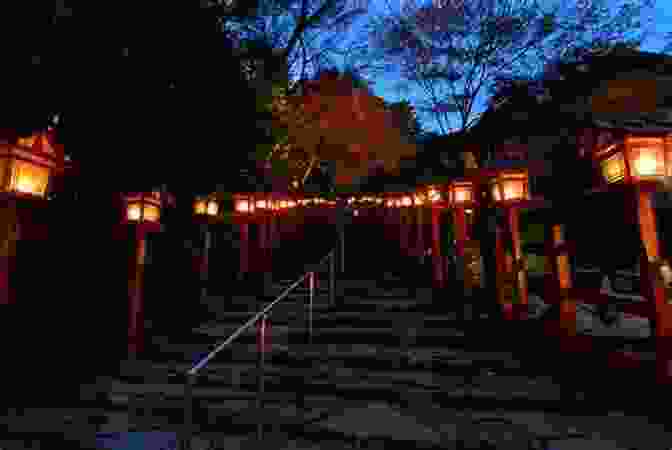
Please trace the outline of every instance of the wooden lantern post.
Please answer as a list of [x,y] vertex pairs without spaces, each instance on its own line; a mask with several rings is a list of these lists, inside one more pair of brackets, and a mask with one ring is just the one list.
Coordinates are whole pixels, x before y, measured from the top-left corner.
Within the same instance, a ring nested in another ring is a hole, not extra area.
[[130,357],[137,357],[142,351],[144,347],[144,305],[143,292],[147,242],[147,233],[161,231],[160,217],[161,213],[161,195],[159,191],[147,193],[143,192],[124,195],[124,217],[121,221],[131,227],[131,239],[133,243],[129,269],[129,282],[128,286],[129,308],[128,343],[128,352]]
[[522,249],[519,221],[519,205],[521,201],[529,200],[529,180],[527,170],[502,170],[491,181],[493,200],[505,209],[512,245],[513,275],[516,279],[518,294],[518,303],[513,306],[514,317],[526,320],[528,307],[528,291],[526,265]]
[[507,236],[505,227],[498,222],[495,231],[496,235],[495,244],[496,274],[497,299],[502,309],[503,317],[506,320],[510,320],[514,319],[513,309],[511,303],[509,303],[506,294],[509,281],[507,278],[509,275],[505,246],[505,241]]
[[547,252],[547,258],[551,261],[550,265],[552,276],[552,282],[557,299],[553,299],[559,303],[559,330],[560,347],[561,351],[568,351],[581,350],[576,347],[578,343],[576,339],[577,333],[576,317],[577,307],[576,299],[571,294],[572,285],[571,270],[569,259],[568,245],[565,239],[564,226],[560,224],[551,224],[548,231],[548,242],[549,248]]
[[199,269],[199,276],[201,284],[200,291],[201,299],[207,296],[207,287],[209,280],[209,267],[210,251],[212,247],[212,236],[211,225],[221,222],[222,218],[220,203],[212,196],[203,198],[197,198],[194,203],[194,212],[195,218],[199,225],[203,236],[203,249],[200,260]]
[[65,171],[63,148],[55,144],[53,129],[49,128],[45,131],[28,137],[16,137],[9,139],[0,139],[0,304],[10,304],[16,301],[11,275],[15,267],[17,243],[21,237],[21,222],[17,205],[24,204],[34,207],[47,201],[53,175]]
[[261,284],[264,292],[269,288],[270,280],[270,275],[272,270],[271,249],[271,238],[270,225],[274,209],[274,205],[269,194],[263,193],[258,195],[255,207],[257,216],[258,232],[258,241],[256,246],[258,258],[255,258],[258,265],[255,266],[255,271],[261,274],[262,282]]
[[413,197],[413,204],[415,208],[416,216],[415,224],[416,226],[414,252],[421,266],[424,259],[425,252],[424,241],[424,219],[423,215],[425,210],[425,196],[423,192],[417,192]]
[[[395,241],[396,237],[395,221],[394,213],[395,215],[394,206],[394,200],[388,195],[386,195],[383,203],[384,207],[383,214],[383,231],[384,237],[386,242],[390,243]],[[391,256],[387,253],[391,247],[387,246],[384,249],[384,253],[386,257]]]
[[460,267],[465,296],[470,296],[472,292],[472,284],[469,275],[468,262],[466,259],[466,245],[468,238],[466,212],[466,208],[475,206],[475,195],[474,182],[467,180],[455,180],[449,184],[449,203],[452,208],[455,233],[456,247],[456,253],[458,260],[458,266]]
[[669,344],[672,337],[672,305],[668,304],[664,279],[664,271],[669,269],[669,264],[662,258],[656,223],[656,217],[652,202],[652,193],[665,187],[664,181],[672,175],[672,135],[665,135],[658,133],[626,133],[621,141],[594,148],[592,155],[601,168],[602,180],[608,185],[628,185],[633,187],[637,201],[637,212],[641,237],[649,270],[642,270],[648,274],[649,292],[653,294],[653,301],[656,347],[656,375],[659,382],[668,384],[672,382],[672,351]]
[[413,227],[413,213],[412,215],[413,203],[412,196],[408,195],[403,195],[400,200],[401,202],[401,210],[400,208],[402,228],[401,232],[403,237],[402,240],[402,244],[403,256],[406,258],[414,256],[414,243],[411,242]]
[[238,280],[243,280],[250,271],[250,250],[249,229],[251,218],[255,212],[255,202],[254,195],[250,193],[238,193],[233,195],[234,207],[233,217],[234,221],[239,227],[239,269],[237,273]]
[[436,186],[429,186],[426,197],[430,205],[431,221],[431,252],[432,268],[434,287],[441,288],[445,288],[445,275],[446,271],[444,265],[441,253],[441,226],[440,222],[441,214],[441,210],[446,207],[442,194]]

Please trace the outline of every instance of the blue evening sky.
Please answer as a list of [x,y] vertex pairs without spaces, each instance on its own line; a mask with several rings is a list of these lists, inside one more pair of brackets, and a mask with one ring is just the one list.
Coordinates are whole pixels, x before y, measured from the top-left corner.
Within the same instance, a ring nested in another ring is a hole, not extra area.
[[[666,33],[672,32],[672,1],[666,0],[656,0],[656,5],[652,20],[653,25],[651,34],[641,47],[642,50],[655,52],[662,51],[665,43],[663,39]],[[412,89],[408,92],[400,91],[397,87],[400,78],[392,74],[375,77],[373,88],[375,94],[384,98],[389,101],[396,101],[400,99],[408,99],[414,104],[421,92],[417,89]],[[369,14],[375,14],[382,11],[386,11],[388,4],[397,9],[404,0],[369,0]],[[424,129],[438,132],[438,125],[425,115],[418,112],[418,116]],[[615,7],[622,3],[622,0],[608,0],[609,5]],[[553,2],[557,0],[542,0],[542,2]],[[362,18],[361,22],[365,22],[368,18]],[[350,0],[354,2],[367,0]],[[643,17],[642,22],[646,22]]]

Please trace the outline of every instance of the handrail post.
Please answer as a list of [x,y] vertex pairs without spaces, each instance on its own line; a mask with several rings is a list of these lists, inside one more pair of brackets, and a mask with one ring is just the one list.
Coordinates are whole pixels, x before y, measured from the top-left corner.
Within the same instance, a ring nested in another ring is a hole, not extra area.
[[307,338],[309,344],[312,344],[313,325],[312,321],[313,309],[314,289],[315,285],[315,273],[314,271],[310,273],[309,280],[309,297],[308,320],[308,331]]
[[329,303],[330,307],[335,307],[336,287],[336,281],[335,277],[336,267],[336,261],[335,259],[336,251],[333,249],[329,257]]
[[181,450],[191,450],[191,444],[193,433],[193,390],[196,380],[197,375],[192,373],[188,373],[185,383],[185,394],[184,417],[184,428],[181,446]]

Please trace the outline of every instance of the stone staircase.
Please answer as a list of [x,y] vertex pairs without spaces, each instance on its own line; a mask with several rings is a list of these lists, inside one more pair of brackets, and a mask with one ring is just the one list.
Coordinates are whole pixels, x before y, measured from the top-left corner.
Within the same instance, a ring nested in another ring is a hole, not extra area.
[[[521,374],[522,364],[507,345],[509,340],[494,336],[477,340],[454,315],[437,307],[430,290],[409,286],[408,280],[382,276],[377,280],[340,280],[340,303],[328,306],[325,272],[317,273],[323,281],[314,300],[312,344],[306,343],[306,288],[299,288],[275,308],[269,318],[272,347],[266,357],[265,392],[261,411],[257,403],[258,376],[255,329],[249,330],[202,369],[194,390],[195,448],[241,448],[254,446],[259,423],[264,423],[264,438],[276,448],[380,448],[400,442],[409,448],[457,448],[473,437],[475,418],[462,415],[458,411],[489,411],[501,408],[503,402],[517,410],[560,408],[562,391],[547,374]],[[108,419],[98,432],[151,431],[179,431],[183,424],[185,371],[253,315],[269,298],[236,297],[207,299],[213,319],[180,336],[156,336],[144,361],[125,361],[117,374],[105,383],[108,401],[102,412]],[[282,280],[273,287],[279,294],[291,280]],[[521,433],[518,439],[530,440],[529,433]]]
[[[613,413],[623,402],[598,390],[599,383],[589,383],[586,362],[559,359],[536,334],[517,334],[515,328],[483,318],[467,323],[455,314],[452,304],[461,300],[449,292],[437,294],[408,279],[391,276],[383,270],[366,275],[372,279],[341,278],[337,305],[328,305],[325,271],[318,272],[318,291],[314,300],[312,344],[306,343],[306,288],[299,288],[275,308],[269,318],[272,348],[266,357],[264,393],[261,410],[257,402],[258,373],[255,329],[247,331],[203,368],[194,389],[194,449],[227,448],[321,449],[384,448],[400,444],[407,448],[596,449],[660,448],[653,445],[641,447],[641,435],[649,442],[672,442],[670,433],[653,425],[647,418]],[[99,428],[86,431],[100,441],[125,433],[174,439],[184,424],[185,372],[273,298],[236,296],[230,298],[212,297],[205,300],[210,319],[185,331],[154,336],[143,360],[121,362],[119,370],[92,386],[83,387],[83,395],[98,389],[105,399],[86,410],[86,417],[103,416]],[[170,444],[143,444],[137,447],[114,445],[101,448],[176,448]],[[279,295],[292,280],[279,280],[272,289]],[[258,424],[263,423],[264,443],[257,442]],[[6,450],[43,447],[10,446],[2,442]],[[80,448],[93,448],[90,440]]]
[[[306,343],[307,289],[301,285],[276,307],[269,316],[271,347],[266,359],[263,403],[259,409],[256,329],[248,330],[204,367],[194,388],[194,449],[225,448],[259,448],[257,437],[259,423],[263,424],[264,447],[278,449],[313,449],[384,448],[400,444],[407,448],[499,448],[503,449],[550,448],[639,448],[637,436],[647,436],[647,442],[672,442],[669,432],[643,424],[628,416],[628,426],[616,424],[610,413],[620,406],[619,398],[599,390],[600,378],[591,383],[588,362],[561,360],[539,336],[483,317],[470,322],[455,313],[461,299],[449,291],[436,293],[412,279],[393,276],[383,268],[366,274],[362,280],[351,274],[339,279],[337,305],[328,305],[326,266],[318,270],[317,294],[314,299],[312,343]],[[82,386],[82,399],[96,391],[102,394],[86,411],[85,417],[104,417],[99,427],[85,431],[100,440],[122,433],[176,436],[184,424],[185,372],[295,280],[277,280],[269,297],[238,296],[206,298],[207,319],[197,326],[154,335],[142,360],[122,361],[117,372],[101,378],[96,386]],[[614,446],[601,445],[607,435]],[[82,448],[94,448],[91,437]],[[173,448],[142,444],[142,448]],[[27,447],[6,445],[7,450]],[[114,449],[141,447],[109,446]]]

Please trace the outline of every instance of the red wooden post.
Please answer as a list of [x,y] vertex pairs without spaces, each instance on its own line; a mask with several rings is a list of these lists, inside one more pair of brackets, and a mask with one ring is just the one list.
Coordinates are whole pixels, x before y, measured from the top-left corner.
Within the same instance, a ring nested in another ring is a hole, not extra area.
[[424,235],[423,231],[424,223],[423,217],[424,211],[424,206],[420,205],[416,205],[416,240],[415,249],[416,255],[421,263],[424,258],[425,251],[424,244]]
[[406,257],[410,254],[409,247],[409,231],[408,208],[404,206],[397,208],[399,212],[399,245],[402,257]]
[[3,203],[0,212],[0,233],[0,304],[13,304],[16,300],[16,295],[11,280],[11,275],[15,267],[17,243],[19,238],[19,228],[20,224],[15,200],[6,198],[2,200]]
[[201,298],[207,297],[207,285],[209,277],[209,261],[210,251],[212,244],[212,234],[207,225],[202,225],[202,232],[204,236],[203,251],[201,258],[200,270],[201,294]]
[[467,262],[465,256],[465,249],[467,238],[467,227],[465,207],[461,206],[456,206],[453,210],[454,223],[456,246],[456,254],[458,261],[458,263],[462,268],[461,272],[462,276],[462,281],[465,294],[468,294],[470,287],[469,281],[466,276],[467,272]]
[[131,229],[133,244],[133,252],[131,255],[128,290],[129,304],[128,348],[129,357],[136,357],[142,352],[144,344],[143,301],[143,281],[145,265],[146,251],[146,234],[141,225],[135,225]]
[[527,275],[524,265],[524,258],[522,252],[522,245],[519,226],[519,210],[514,206],[506,207],[512,242],[512,248],[514,264],[514,268],[517,272],[519,295],[519,304],[515,306],[517,319],[527,319],[528,298]]
[[258,228],[258,241],[257,245],[259,252],[258,251],[259,257],[259,270],[266,271],[268,267],[268,224],[269,218],[263,212],[264,216],[260,217]]
[[238,275],[239,279],[243,279],[245,275],[249,272],[250,267],[249,242],[249,223],[240,223],[239,258],[239,268]]
[[571,271],[569,260],[569,256],[564,235],[564,227],[559,224],[552,224],[549,235],[550,252],[547,257],[552,260],[552,271],[553,283],[556,288],[555,296],[559,304],[559,331],[560,347],[562,351],[570,351],[579,350],[576,345],[576,337],[577,333],[576,324],[576,301],[570,294],[572,288]]
[[660,250],[655,213],[652,203],[651,193],[637,187],[637,203],[641,237],[648,260],[648,278],[650,285],[650,290],[653,294],[655,313],[656,363],[656,370],[657,380],[662,383],[672,383],[672,352],[669,347],[670,336],[672,336],[672,316],[671,305],[667,305],[665,288],[660,275],[660,270],[657,265],[660,261]]
[[503,313],[504,319],[509,320],[513,319],[513,312],[511,306],[505,299],[505,288],[506,282],[505,280],[508,275],[507,270],[507,266],[505,246],[506,233],[504,228],[498,224],[495,231],[496,235],[495,245],[496,271],[497,294],[499,303]]
[[443,261],[441,254],[441,242],[440,223],[441,209],[432,206],[431,211],[431,225],[432,247],[432,254],[433,270],[435,286],[442,289],[445,285],[445,273]]

